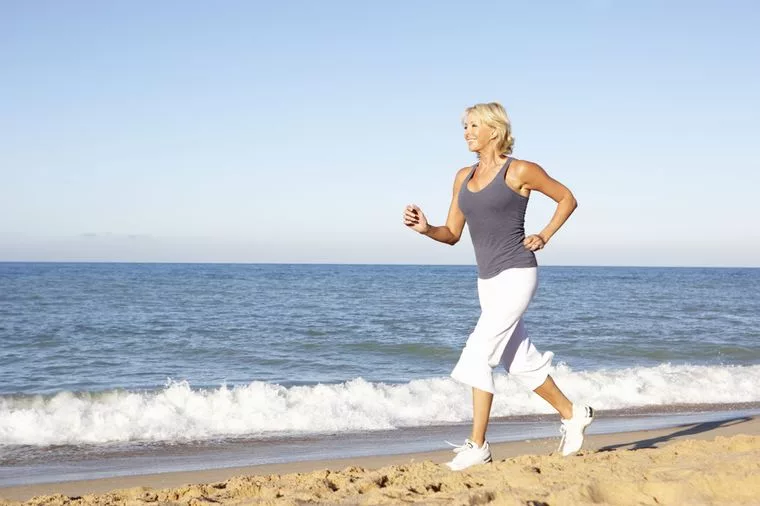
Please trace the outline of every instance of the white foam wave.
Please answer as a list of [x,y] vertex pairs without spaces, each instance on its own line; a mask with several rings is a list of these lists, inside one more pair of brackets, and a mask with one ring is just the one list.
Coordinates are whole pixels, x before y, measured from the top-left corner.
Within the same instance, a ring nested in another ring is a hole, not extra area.
[[[373,430],[465,421],[471,419],[470,389],[448,378],[418,379],[405,384],[371,383],[359,378],[342,384],[285,387],[261,382],[207,390],[195,390],[186,382],[169,381],[164,389],[154,392],[115,391],[95,394],[62,392],[51,397],[0,397],[0,445],[17,444],[38,445],[149,441],[183,441],[235,436],[262,437],[278,435]],[[551,374],[570,399],[584,399],[599,410],[677,404],[717,404],[760,401],[760,366],[697,366],[664,364],[656,367],[575,372],[560,363]],[[552,413],[551,407],[532,392],[527,392],[506,376],[496,375],[497,390],[492,411],[493,416]]]

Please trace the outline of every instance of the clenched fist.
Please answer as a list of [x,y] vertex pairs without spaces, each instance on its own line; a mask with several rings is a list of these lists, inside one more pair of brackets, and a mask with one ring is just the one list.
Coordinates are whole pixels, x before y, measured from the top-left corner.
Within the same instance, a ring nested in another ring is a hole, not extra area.
[[404,224],[419,233],[425,233],[431,228],[426,217],[420,208],[415,205],[411,204],[406,206],[403,216]]

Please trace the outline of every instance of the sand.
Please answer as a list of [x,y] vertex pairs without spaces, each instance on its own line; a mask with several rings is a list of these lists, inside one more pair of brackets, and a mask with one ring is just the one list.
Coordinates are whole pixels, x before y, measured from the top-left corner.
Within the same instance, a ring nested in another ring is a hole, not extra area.
[[452,472],[439,464],[450,458],[450,452],[438,452],[217,470],[160,474],[8,488],[0,489],[0,505],[21,504],[10,500],[28,500],[25,504],[58,506],[63,505],[227,504],[288,505],[319,504],[549,505],[601,504],[618,505],[760,505],[760,422],[757,418],[736,416],[725,420],[660,430],[588,436],[587,449],[578,456],[566,458],[551,454],[557,440],[493,444],[494,463],[475,467],[462,472]]

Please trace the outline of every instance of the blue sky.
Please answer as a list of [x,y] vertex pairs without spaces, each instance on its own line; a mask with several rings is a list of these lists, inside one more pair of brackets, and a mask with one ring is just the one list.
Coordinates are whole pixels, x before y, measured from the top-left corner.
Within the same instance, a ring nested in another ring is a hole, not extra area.
[[[452,248],[414,234],[402,225],[401,214],[407,202],[420,205],[435,225],[445,221],[455,170],[474,161],[462,139],[460,116],[465,107],[480,101],[500,100],[510,114],[516,139],[515,156],[537,162],[574,192],[580,207],[539,256],[539,263],[561,265],[760,266],[760,165],[756,151],[760,129],[760,8],[754,2],[624,2],[597,0],[554,2],[143,2],[7,1],[0,2],[0,260],[237,262],[474,263],[469,236]],[[526,232],[538,232],[552,215],[554,203],[535,193],[529,205]]]

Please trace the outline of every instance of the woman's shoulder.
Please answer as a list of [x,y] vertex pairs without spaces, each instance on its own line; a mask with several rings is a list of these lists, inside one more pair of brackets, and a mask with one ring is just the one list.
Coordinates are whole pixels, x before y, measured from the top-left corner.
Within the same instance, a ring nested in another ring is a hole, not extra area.
[[540,165],[534,162],[527,160],[523,160],[512,157],[511,156],[512,160],[510,164],[509,171],[515,175],[519,176],[520,174],[524,174],[533,171],[537,169],[542,169]]
[[468,167],[463,167],[457,170],[456,175],[455,173],[454,188],[457,192],[474,167],[472,166],[466,166]]
[[474,165],[470,166],[466,166],[459,169],[457,171],[455,175],[455,181],[460,182],[464,180],[474,169]]
[[473,165],[471,166],[466,166],[459,169],[457,169],[456,175],[457,179],[465,176],[469,174],[473,170],[475,166]]

